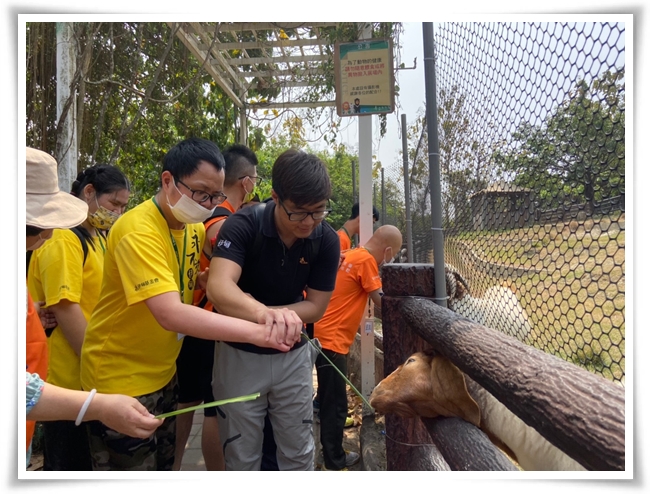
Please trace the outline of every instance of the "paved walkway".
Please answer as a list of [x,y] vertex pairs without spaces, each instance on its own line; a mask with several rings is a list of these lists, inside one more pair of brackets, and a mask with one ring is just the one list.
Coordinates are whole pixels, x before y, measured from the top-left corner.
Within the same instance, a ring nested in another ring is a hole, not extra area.
[[194,412],[193,424],[183,457],[181,468],[184,471],[205,471],[206,469],[201,449],[201,433],[204,414],[202,409]]

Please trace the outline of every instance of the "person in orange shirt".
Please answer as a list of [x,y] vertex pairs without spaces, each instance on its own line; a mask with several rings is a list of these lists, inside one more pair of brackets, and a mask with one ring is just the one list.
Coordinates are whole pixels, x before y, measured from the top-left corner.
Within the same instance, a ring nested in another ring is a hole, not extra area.
[[[216,208],[212,216],[204,222],[206,233],[205,243],[200,258],[200,272],[208,271],[212,252],[218,233],[226,218],[238,210],[255,195],[255,190],[261,180],[256,171],[258,161],[254,152],[244,145],[235,144],[223,150],[225,175],[223,192],[228,198]],[[182,348],[177,360],[177,367],[179,390],[179,409],[185,408],[215,401],[212,392],[212,372],[214,356],[214,341],[185,336]],[[201,444],[206,470],[211,471],[224,470],[224,459],[219,436],[216,407],[204,408],[204,418],[202,427]],[[173,470],[180,470],[187,440],[191,431],[194,412],[188,412],[177,416],[177,432]],[[194,288],[194,304],[210,311],[214,310],[212,304],[208,301],[204,290]]]
[[[351,216],[337,232],[339,236],[341,244],[341,252],[350,249],[352,246],[352,239],[354,235],[358,235],[360,230],[359,203],[355,203],[352,207]],[[376,207],[373,206],[373,224],[377,222],[379,218],[379,212]]]
[[[402,243],[402,236],[398,228],[391,225],[385,225],[378,228],[364,246],[350,250],[346,255],[337,273],[336,285],[327,309],[323,317],[315,323],[314,336],[321,344],[324,355],[345,375],[347,374],[347,355],[357,333],[369,296],[377,306],[381,306],[382,285],[378,270],[383,264],[391,263],[400,250]],[[320,403],[320,434],[325,470],[342,470],[356,463],[360,457],[357,453],[343,451],[343,432],[347,414],[347,397],[345,381],[323,355],[318,355],[316,365]]]

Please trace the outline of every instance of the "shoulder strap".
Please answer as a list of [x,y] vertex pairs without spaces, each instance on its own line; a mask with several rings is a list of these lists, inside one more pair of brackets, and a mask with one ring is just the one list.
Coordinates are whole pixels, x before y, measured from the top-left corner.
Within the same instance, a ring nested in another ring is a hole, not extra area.
[[260,254],[263,241],[263,214],[267,203],[263,202],[254,207],[254,220],[257,227],[256,230],[256,234],[253,246],[252,253],[252,258],[254,259],[258,258]]
[[[221,206],[217,206],[214,210],[212,214],[204,223],[206,230],[213,224],[215,223],[217,219],[222,218],[226,218],[233,214],[230,210]],[[204,293],[202,298],[197,306],[204,309],[208,301],[207,294]],[[209,257],[202,248],[201,255],[203,255],[209,259]]]
[[214,218],[227,217],[231,215],[232,213],[230,210],[222,206],[217,206],[214,210],[212,214],[208,220],[206,220],[206,223],[210,220]]
[[70,229],[78,238],[80,240],[83,252],[83,264],[85,267],[85,263],[87,258],[88,252],[88,244],[86,239],[79,229],[78,227],[74,227]]

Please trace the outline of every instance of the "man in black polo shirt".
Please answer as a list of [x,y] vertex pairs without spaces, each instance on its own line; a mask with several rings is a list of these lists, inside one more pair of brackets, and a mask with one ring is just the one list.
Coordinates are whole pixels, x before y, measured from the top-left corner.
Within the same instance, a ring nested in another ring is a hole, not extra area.
[[[338,235],[324,220],[329,213],[327,208],[332,186],[325,166],[317,156],[289,149],[277,158],[272,171],[272,202],[240,210],[224,223],[213,252],[207,289],[208,298],[220,313],[277,327],[279,332],[284,331],[286,344],[294,343],[304,323],[312,323],[320,319],[325,312],[335,285],[340,253]],[[218,416],[227,470],[260,470],[264,420],[268,410],[277,446],[277,462],[280,470],[314,470],[313,418],[312,351],[305,338],[301,338],[288,353],[276,352],[252,345],[216,342],[213,375],[214,399],[224,399],[258,392],[262,395],[256,400],[222,406],[225,417]]]

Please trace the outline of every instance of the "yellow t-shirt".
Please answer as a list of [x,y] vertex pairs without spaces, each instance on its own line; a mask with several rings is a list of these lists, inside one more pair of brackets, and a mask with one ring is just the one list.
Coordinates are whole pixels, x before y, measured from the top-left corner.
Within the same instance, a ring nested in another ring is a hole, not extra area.
[[314,335],[320,342],[323,348],[341,354],[347,354],[353,341],[362,318],[368,299],[368,294],[382,287],[376,260],[364,247],[349,250],[337,273],[336,285],[324,316],[314,325]]
[[84,390],[96,389],[100,392],[138,396],[158,391],[170,382],[176,370],[175,362],[181,347],[181,341],[178,334],[164,329],[156,321],[144,301],[154,296],[173,291],[180,293],[180,274],[182,270],[184,292],[183,303],[192,304],[193,292],[199,271],[200,254],[205,238],[205,229],[203,223],[187,225],[183,230],[170,230],[161,212],[152,200],[147,200],[123,215],[112,228],[108,239],[101,296],[88,324],[81,355],[81,383]]
[[[87,322],[99,298],[103,268],[105,240],[99,236],[94,238],[94,248],[88,241],[88,252],[85,265],[83,259],[83,250],[80,240],[73,231],[55,229],[51,238],[32,254],[28,275],[28,289],[34,300],[44,301],[47,306],[52,306],[63,300],[78,303]],[[61,330],[58,326],[47,339],[49,356],[47,382],[61,387],[77,390],[81,389],[80,378],[80,360]]]

